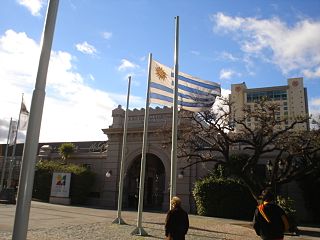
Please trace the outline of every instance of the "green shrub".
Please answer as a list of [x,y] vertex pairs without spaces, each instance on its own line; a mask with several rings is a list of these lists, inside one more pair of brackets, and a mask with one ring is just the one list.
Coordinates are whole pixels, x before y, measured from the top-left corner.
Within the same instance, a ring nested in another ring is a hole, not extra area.
[[36,166],[36,170],[35,174],[33,192],[33,197],[40,200],[48,202],[50,197],[52,178],[53,172],[67,172],[72,174],[71,180],[70,191],[71,203],[78,204],[84,204],[87,196],[91,191],[91,186],[93,185],[95,177],[93,172],[90,171],[85,167],[73,164],[65,164],[61,162],[57,161],[39,161]]
[[289,225],[289,232],[297,232],[296,211],[294,207],[294,200],[293,200],[290,198],[289,197],[277,196],[276,202],[285,212],[288,217]]
[[241,182],[232,179],[210,176],[196,182],[193,191],[193,195],[196,203],[197,211],[199,215],[211,216],[228,218],[243,219],[252,219],[256,204],[256,202],[246,187],[239,183]]
[[277,196],[277,203],[285,212],[288,216],[295,216],[296,211],[294,207],[294,200],[293,200],[290,198],[289,197]]

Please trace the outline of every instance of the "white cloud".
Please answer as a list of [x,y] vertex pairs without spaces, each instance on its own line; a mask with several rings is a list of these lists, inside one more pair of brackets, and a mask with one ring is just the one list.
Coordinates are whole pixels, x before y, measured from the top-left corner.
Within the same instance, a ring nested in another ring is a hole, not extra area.
[[318,67],[317,67],[313,69],[306,69],[302,71],[303,75],[304,76],[308,78],[319,78],[320,76],[320,66]]
[[111,38],[113,34],[111,33],[113,32],[103,32],[102,34],[103,38],[108,40],[109,39]]
[[231,94],[231,90],[229,89],[223,89],[222,87],[221,92],[221,96],[227,98],[229,97],[229,94]]
[[191,50],[191,52],[190,50],[191,54],[198,56],[200,55],[200,52],[195,50]]
[[314,34],[320,32],[320,21],[314,21],[307,19],[302,20],[298,22],[293,26],[289,26],[284,22],[277,18],[267,19],[248,18],[228,16],[222,13],[217,13],[212,18],[215,23],[214,31],[221,31],[225,33],[232,33],[236,41],[240,43],[242,51],[253,56],[262,58],[263,60],[270,61],[277,65],[285,75],[292,71],[299,71],[307,73],[311,77],[317,77],[320,58],[320,34]]
[[121,62],[120,66],[118,68],[119,71],[126,71],[130,69],[135,69],[140,67],[136,64],[126,59],[122,59]]
[[91,74],[88,75],[88,76],[91,81],[95,81],[95,77]]
[[231,30],[237,30],[240,28],[244,21],[244,19],[239,17],[232,18],[232,17],[227,16],[222,13],[218,13],[214,15],[213,15],[211,19],[216,22],[216,30],[225,29],[226,31]]
[[233,73],[231,70],[221,69],[219,78],[222,79],[230,79]]
[[85,40],[83,43],[80,43],[76,44],[76,46],[77,50],[85,54],[92,55],[96,54],[97,52],[96,48],[92,45],[88,44]]
[[146,56],[143,56],[138,59],[142,62],[144,62],[146,60]]
[[320,109],[320,98],[315,98],[311,100],[311,105],[314,106],[319,107]]
[[315,119],[320,119],[320,97],[316,98],[311,99],[309,106],[310,113],[313,117]]
[[221,56],[222,59],[234,62],[238,61],[239,59],[230,53],[228,52],[223,52],[222,51]]
[[[40,142],[55,141],[77,141],[100,140],[106,140],[107,136],[102,133],[101,129],[109,126],[112,120],[111,116],[111,112],[117,105],[112,96],[108,93],[90,87],[86,85],[82,76],[74,70],[73,61],[74,57],[67,52],[59,51],[52,51],[51,56],[47,80],[45,102],[43,112],[40,136]],[[24,93],[25,102],[29,110],[36,77],[40,45],[30,38],[24,33],[19,33],[12,30],[8,30],[2,35],[0,35],[0,100],[1,104],[0,113],[0,142],[5,143],[7,138],[8,124],[11,117],[18,118],[21,98],[21,94]]]
[[219,77],[222,81],[222,79],[226,79],[226,80],[230,79],[235,76],[240,76],[241,74],[234,71],[230,69],[222,69],[220,71],[220,75]]
[[37,16],[41,15],[40,14],[40,12],[44,4],[44,0],[18,0],[17,3],[25,7],[30,11],[32,15]]

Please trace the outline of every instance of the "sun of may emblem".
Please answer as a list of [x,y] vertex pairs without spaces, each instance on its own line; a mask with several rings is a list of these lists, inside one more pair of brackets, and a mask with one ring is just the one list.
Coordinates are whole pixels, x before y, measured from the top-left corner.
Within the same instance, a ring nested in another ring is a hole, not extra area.
[[165,80],[167,78],[167,74],[166,73],[163,69],[164,68],[159,67],[158,65],[155,70],[156,72],[157,77],[161,80]]

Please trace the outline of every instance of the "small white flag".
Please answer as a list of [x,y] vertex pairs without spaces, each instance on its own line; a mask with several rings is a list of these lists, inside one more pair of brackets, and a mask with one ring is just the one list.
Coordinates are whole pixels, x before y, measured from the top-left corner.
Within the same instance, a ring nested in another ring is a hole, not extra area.
[[29,117],[29,112],[26,107],[24,102],[23,100],[21,104],[20,115],[19,130],[27,130],[28,123]]
[[8,142],[9,146],[10,146],[14,145],[17,131],[17,121],[13,120],[11,120],[11,123],[9,131],[9,140]]

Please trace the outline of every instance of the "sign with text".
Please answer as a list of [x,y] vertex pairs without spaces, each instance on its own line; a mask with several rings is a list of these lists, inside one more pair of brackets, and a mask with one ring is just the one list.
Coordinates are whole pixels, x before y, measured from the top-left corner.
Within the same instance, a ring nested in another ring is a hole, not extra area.
[[60,173],[54,172],[52,177],[51,196],[54,197],[64,197],[68,198],[69,196],[70,185],[71,179],[71,173]]

